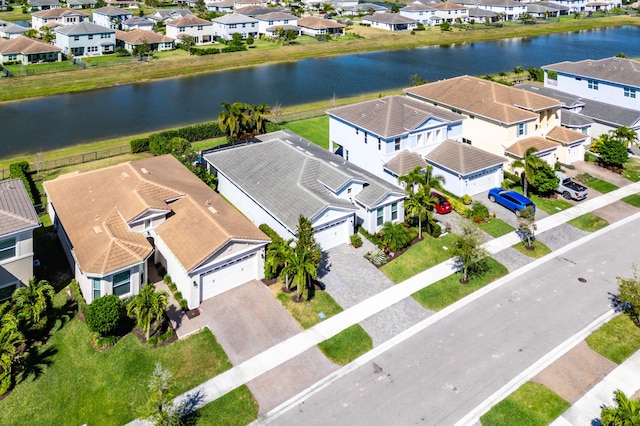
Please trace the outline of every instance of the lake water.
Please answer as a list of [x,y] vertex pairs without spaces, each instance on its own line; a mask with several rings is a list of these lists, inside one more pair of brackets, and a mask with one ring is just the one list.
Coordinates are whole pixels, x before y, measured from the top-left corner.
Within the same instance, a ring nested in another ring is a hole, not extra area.
[[465,74],[480,75],[512,70],[515,66],[536,67],[556,62],[609,57],[622,51],[630,57],[640,57],[640,27],[623,27],[447,46],[438,46],[392,51],[381,51],[263,66],[121,86],[23,101],[0,103],[0,158],[22,153],[30,153],[120,136],[216,119],[223,101],[289,106],[330,99],[407,87],[411,75],[418,74],[429,82]]

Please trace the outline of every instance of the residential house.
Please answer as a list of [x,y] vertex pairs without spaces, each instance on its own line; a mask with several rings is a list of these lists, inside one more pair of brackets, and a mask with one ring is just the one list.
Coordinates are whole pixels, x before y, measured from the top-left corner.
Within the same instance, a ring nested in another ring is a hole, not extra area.
[[123,22],[133,17],[132,13],[119,7],[109,6],[105,6],[93,11],[93,23],[107,28],[123,30]]
[[39,11],[59,8],[62,6],[58,0],[28,0],[27,4],[30,7],[31,11]]
[[154,22],[150,20],[143,17],[133,16],[135,17],[130,18],[126,20],[122,23],[123,29],[125,31],[129,31],[139,29],[141,30],[152,31],[154,24]]
[[48,200],[48,210],[76,279],[87,302],[107,294],[115,294],[121,297],[135,295],[148,280],[150,267],[155,263],[163,266],[186,300],[190,309],[195,308],[203,301],[244,283],[264,276],[264,249],[269,239],[227,202],[199,179],[170,154],[126,163],[88,172],[67,174],[44,184]]
[[505,151],[507,158],[522,161],[529,149],[535,149],[535,153],[534,155],[545,161],[552,166],[558,161],[558,144],[550,140],[536,136],[522,139],[507,147]]
[[391,31],[398,31],[411,30],[417,27],[417,21],[413,19],[406,17],[396,13],[388,13],[377,13],[368,16],[364,16],[361,20],[364,24],[369,24],[374,28],[378,28]]
[[255,224],[266,223],[285,239],[294,238],[299,216],[303,215],[311,221],[317,243],[324,250],[349,242],[349,238],[360,225],[370,233],[376,233],[387,220],[396,223],[404,221],[404,192],[400,187],[390,184],[290,131],[284,130],[257,137],[257,142],[222,150],[217,150],[204,154],[204,159],[218,178],[218,191],[232,203]]
[[167,36],[151,31],[140,29],[136,29],[131,31],[116,31],[116,44],[131,53],[136,47],[147,43],[152,51],[165,51],[175,49],[175,40]]
[[65,26],[77,24],[82,22],[89,21],[89,14],[84,12],[66,8],[58,8],[56,9],[52,9],[35,12],[31,15],[31,27],[39,31],[44,26],[45,26],[51,29],[56,26]]
[[343,14],[348,14],[357,15],[361,13],[366,14],[370,14],[388,12],[389,10],[388,8],[378,4],[363,2],[365,3],[349,4],[344,4],[340,9]]
[[560,11],[557,7],[549,6],[548,4],[541,2],[536,3],[529,3],[527,6],[527,14],[534,18],[540,18],[545,19],[551,17],[557,17],[560,15]]
[[223,13],[233,13],[234,11],[238,12],[240,11],[234,9],[235,4],[235,0],[217,0],[213,1],[209,1],[205,2],[205,6],[209,11],[213,11]]
[[68,8],[77,9],[91,9],[95,8],[98,2],[98,0],[66,0],[65,2]]
[[315,16],[307,16],[309,17],[298,18],[297,24],[302,34],[314,37],[322,35],[326,35],[337,36],[344,35],[346,25],[340,23],[332,19],[326,19]]
[[0,39],[0,63],[13,63],[17,62],[24,65],[46,62],[58,62],[62,61],[62,49],[44,42],[23,36],[19,36],[12,39]]
[[191,36],[196,44],[209,43],[212,41],[213,31],[213,26],[212,22],[191,15],[166,22],[166,35],[175,39],[179,40],[186,36]]
[[0,38],[12,39],[24,34],[28,29],[28,28],[18,25],[8,21],[0,20]]
[[513,0],[454,0],[455,3],[472,8],[478,8],[494,12],[501,16],[502,20],[511,21],[519,20],[520,16],[527,13],[527,5],[528,4]]
[[110,6],[118,8],[138,8],[139,2],[134,0],[106,0],[107,6]]
[[34,276],[33,271],[34,257],[33,230],[40,227],[40,222],[38,216],[22,182],[19,178],[0,181],[0,303],[10,298],[14,290],[20,286],[27,285],[30,279]]
[[101,55],[114,52],[116,43],[115,30],[110,28],[86,21],[81,23],[69,26],[58,27],[54,30],[56,34],[55,46],[61,48],[65,55],[82,56],[92,56]]
[[8,10],[7,9],[8,1],[6,0],[0,0],[0,11]]
[[566,7],[567,7],[570,13],[582,13],[586,11],[587,0],[549,0],[549,3],[551,3]]
[[442,17],[436,16],[437,11],[430,5],[417,1],[416,1],[400,9],[399,13],[401,15],[414,20],[426,26],[440,25],[443,21]]
[[243,39],[245,39],[250,35],[255,38],[257,38],[259,34],[259,22],[257,19],[238,13],[231,13],[212,19],[213,29],[213,37],[216,39],[220,38],[224,40],[232,40],[233,34],[237,33],[241,34]]
[[269,37],[273,37],[277,29],[281,28],[284,30],[293,30],[299,35],[300,30],[297,25],[297,17],[289,13],[283,12],[270,12],[270,13],[255,15],[254,18],[258,20],[260,34],[264,34]]
[[468,12],[469,18],[481,23],[485,23],[496,22],[499,20],[499,13],[475,7],[469,7]]
[[290,13],[290,10],[285,8],[273,7],[253,6],[249,6],[234,10],[236,14],[237,13],[252,17],[269,13],[276,12],[281,12]]
[[193,15],[191,11],[185,8],[186,9],[158,9],[152,14],[146,16],[146,18],[152,21],[157,24],[158,23]]
[[438,25],[443,22],[454,23],[458,21],[461,23],[467,22],[468,18],[468,8],[449,1],[444,2],[432,0],[425,0],[421,1],[416,1],[405,7],[400,10],[400,14],[404,16],[415,20],[426,26],[433,25]]
[[567,61],[549,65],[543,66],[544,74],[544,87],[550,88],[586,99],[602,102],[624,108],[640,110],[640,63],[634,60],[614,57],[597,60],[590,59],[573,62]]

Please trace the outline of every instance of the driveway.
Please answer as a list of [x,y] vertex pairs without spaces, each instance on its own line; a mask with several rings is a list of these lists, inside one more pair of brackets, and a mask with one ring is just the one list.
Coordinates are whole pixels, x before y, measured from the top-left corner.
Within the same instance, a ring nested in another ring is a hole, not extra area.
[[[327,265],[326,271],[320,280],[326,285],[326,290],[343,309],[347,309],[368,298],[395,285],[386,276],[362,256],[369,250],[374,248],[363,236],[365,244],[359,249],[343,244],[327,251],[325,261]],[[372,338],[374,347],[382,343],[431,315],[431,312],[426,310],[412,298],[406,298],[359,323]]]
[[[302,328],[298,324],[272,295],[262,282],[252,281],[203,302],[200,307],[202,320],[206,320],[207,325],[223,348],[234,367],[280,342],[301,332]],[[259,405],[259,413],[264,414],[336,370],[338,366],[329,361],[318,348],[314,347],[300,355],[249,382],[248,386]]]

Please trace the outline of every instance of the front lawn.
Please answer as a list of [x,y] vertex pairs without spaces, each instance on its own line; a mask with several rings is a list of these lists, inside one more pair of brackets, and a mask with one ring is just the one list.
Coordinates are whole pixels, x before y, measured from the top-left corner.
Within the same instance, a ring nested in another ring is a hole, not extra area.
[[618,188],[619,187],[611,183],[594,177],[587,173],[583,173],[576,176],[575,180],[603,194],[610,192]]
[[[275,295],[285,308],[304,329],[307,329],[322,321],[324,318],[328,318],[342,311],[342,309],[326,291],[315,291],[314,296],[311,300],[300,303],[294,302],[291,297],[296,293],[284,293],[281,289],[280,282],[269,287],[270,291]],[[320,315],[324,316],[323,319]]]
[[[542,197],[529,191],[528,198],[535,204],[536,208],[545,212],[550,215],[554,214],[572,207],[572,204],[567,201],[561,197],[547,198]],[[521,186],[516,186],[511,189],[523,194],[523,190]]]
[[519,426],[545,426],[549,424],[569,408],[571,404],[555,393],[543,385],[532,382],[527,382],[506,398],[494,406],[485,414],[480,419],[482,426],[506,426],[510,425]]
[[329,118],[326,114],[319,117],[285,123],[282,127],[290,130],[321,147],[325,149],[329,149]]
[[189,425],[197,424],[204,425],[229,426],[244,425],[250,424],[257,419],[259,407],[247,386],[243,385],[228,393],[198,410],[187,419],[184,424]]
[[[146,385],[154,368],[154,363],[159,362],[172,374],[173,394],[177,395],[192,388],[230,368],[230,363],[221,347],[208,329],[190,337],[160,348],[152,349],[140,343],[137,337],[130,333],[109,350],[95,350],[91,343],[90,333],[85,324],[76,317],[67,321],[60,322],[47,343],[36,347],[36,352],[29,359],[29,367],[23,377],[19,377],[17,386],[0,404],[0,424],[28,424],[45,425],[80,424],[103,425],[124,424],[136,418],[137,410],[146,399]],[[56,297],[57,306],[63,305],[67,294],[61,291]]]
[[423,240],[413,245],[404,253],[395,259],[384,265],[380,269],[385,275],[395,283],[399,283],[421,272],[446,260],[451,257],[450,251],[447,249],[452,246],[455,235],[450,233],[439,238],[435,238],[423,233]]
[[500,237],[514,231],[515,228],[510,225],[502,220],[496,218],[492,218],[487,222],[481,222],[476,225],[485,232],[495,238]]
[[624,166],[624,170],[622,176],[631,181],[634,182],[640,181],[640,159],[636,158],[631,158]]
[[587,213],[575,218],[568,221],[568,225],[569,224],[579,229],[589,232],[594,232],[608,225],[608,222],[604,219],[592,213]]
[[322,352],[331,360],[337,364],[342,365],[346,365],[373,348],[372,339],[359,324],[355,324],[339,333],[331,338],[322,342],[318,345]]
[[512,246],[515,249],[519,252],[529,257],[535,258],[539,258],[544,256],[550,253],[551,249],[547,246],[538,240],[535,240],[533,244],[534,248],[532,251],[528,249],[522,241]]
[[633,194],[626,197],[622,198],[622,202],[623,201],[635,207],[636,207],[640,208],[640,195],[638,194]]
[[453,274],[413,294],[412,297],[428,310],[438,311],[450,305],[508,273],[507,268],[493,258],[486,258],[487,268],[486,272],[480,275],[470,276],[468,284],[461,284],[459,280],[461,276],[460,273]]
[[620,364],[640,348],[640,329],[631,321],[627,315],[621,314],[587,337],[586,341],[590,348],[605,357],[618,364]]

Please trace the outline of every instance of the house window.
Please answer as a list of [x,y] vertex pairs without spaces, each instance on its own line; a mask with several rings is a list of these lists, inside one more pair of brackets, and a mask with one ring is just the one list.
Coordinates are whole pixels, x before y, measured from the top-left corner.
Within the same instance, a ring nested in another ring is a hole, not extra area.
[[382,138],[378,137],[378,150],[381,150],[381,139]]
[[626,87],[624,89],[624,96],[627,97],[635,99],[636,97],[636,91],[634,88]]
[[349,161],[349,151],[345,149],[344,151],[345,155],[345,160],[348,161]]
[[130,293],[130,271],[128,270],[114,275],[113,282],[113,294],[120,296]]
[[274,23],[274,21],[270,20],[272,21],[268,21],[268,25],[273,25]]
[[382,207],[381,207],[377,209],[376,213],[377,219],[376,224],[377,222],[377,226],[382,226],[384,221],[384,212]]
[[203,29],[203,26],[197,26],[197,30],[200,31],[204,30]]
[[8,57],[8,61],[13,61],[17,60],[17,54],[9,54]]
[[517,129],[517,136],[522,136],[527,134],[527,123],[519,123]]
[[394,142],[394,151],[399,151],[401,146],[401,140],[400,138],[396,138]]
[[231,24],[230,23],[229,28],[234,29],[237,27],[237,24]]
[[364,143],[367,144],[368,140],[368,135],[365,131],[364,136]]
[[284,20],[284,24],[288,24],[289,22],[289,20]]
[[185,32],[185,27],[179,27],[179,32]]
[[97,299],[101,297],[101,282],[100,278],[92,278],[93,286],[93,300]]
[[80,37],[76,35],[75,37],[74,35],[74,41],[79,41],[80,39]]
[[93,40],[93,35],[89,34],[91,35],[88,35],[88,39],[91,40]]
[[17,283],[14,283],[7,286],[0,288],[0,302],[2,302],[10,298],[17,287]]
[[144,221],[144,228],[145,230],[150,228],[151,226],[151,220],[148,219]]
[[393,221],[397,220],[398,216],[398,207],[397,202],[391,204],[391,220]]
[[242,25],[242,28],[246,28],[246,24],[244,22]]
[[0,240],[0,261],[3,260],[15,257],[16,255],[16,238],[12,237],[4,240]]
[[356,128],[355,129],[356,134],[359,134],[359,130],[360,129]]
[[588,80],[588,87],[589,89],[598,90],[598,81],[592,80]]
[[462,138],[462,142],[466,144],[470,145],[472,144],[471,140],[466,138]]

